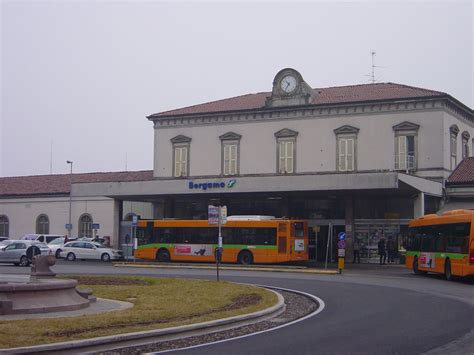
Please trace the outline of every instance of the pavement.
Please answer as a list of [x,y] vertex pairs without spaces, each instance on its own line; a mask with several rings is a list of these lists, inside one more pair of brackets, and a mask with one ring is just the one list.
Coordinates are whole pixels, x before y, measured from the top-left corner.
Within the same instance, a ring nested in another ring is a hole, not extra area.
[[[307,262],[308,263],[295,265],[296,264],[254,265],[224,264],[219,265],[220,270],[256,271],[281,272],[316,274],[325,274],[332,275],[339,274],[337,263],[328,263],[327,268],[325,263]],[[197,269],[212,270],[216,269],[216,265],[209,263],[170,263],[146,262],[135,260],[137,261],[115,262],[113,267],[126,268],[136,268],[179,269]],[[351,263],[345,263],[344,268],[341,272],[365,272],[369,273],[376,272],[384,272],[384,270],[394,270],[406,269],[404,264],[395,263],[382,265],[374,263],[361,263],[357,264]]]

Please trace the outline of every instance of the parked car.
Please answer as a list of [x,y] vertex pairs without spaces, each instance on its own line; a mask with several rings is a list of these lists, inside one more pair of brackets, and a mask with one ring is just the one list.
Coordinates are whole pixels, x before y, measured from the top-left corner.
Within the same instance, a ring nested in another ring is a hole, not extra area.
[[53,255],[55,255],[57,259],[58,258],[60,257],[61,248],[63,247],[65,243],[65,238],[63,237],[59,237],[61,238],[57,238],[51,241],[47,244],[51,251]]
[[10,239],[9,238],[4,236],[0,236],[0,242],[6,240]]
[[46,243],[48,243],[55,239],[64,237],[63,235],[45,234],[26,234],[20,239],[23,240],[29,240],[41,242]]
[[14,265],[27,266],[31,264],[33,256],[38,254],[45,255],[50,255],[51,251],[47,245],[36,241],[20,240],[13,240],[15,241],[10,241],[6,244],[0,246],[0,263],[13,263]]
[[61,250],[58,257],[65,258],[69,261],[73,261],[77,259],[84,259],[101,260],[107,262],[113,260],[121,259],[123,255],[122,251],[117,250],[106,247],[99,243],[87,241],[78,240],[76,241],[65,243]]

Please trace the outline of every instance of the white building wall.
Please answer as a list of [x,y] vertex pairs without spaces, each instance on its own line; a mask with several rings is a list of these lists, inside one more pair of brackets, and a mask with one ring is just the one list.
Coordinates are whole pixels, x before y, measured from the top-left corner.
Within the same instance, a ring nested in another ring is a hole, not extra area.
[[[69,220],[69,197],[50,197],[34,198],[30,197],[11,199],[4,199],[0,201],[0,215],[7,215],[9,222],[9,235],[11,239],[17,239],[23,236],[24,234],[35,233],[36,229],[36,221],[39,215],[44,214],[48,216],[50,225],[49,226],[50,234],[68,234],[65,225]],[[110,236],[112,245],[116,246],[118,242],[118,218],[114,217],[118,212],[115,207],[113,199],[103,197],[73,198],[72,199],[71,220],[73,227],[71,232],[72,236],[78,236],[79,218],[86,213],[92,216],[93,222],[100,224],[100,229],[96,232],[100,237]],[[152,218],[152,204],[143,202],[124,202],[123,210],[124,216],[128,213],[133,212],[142,216],[142,218]]]
[[[450,127],[455,124],[458,126],[459,130],[457,137],[457,164],[461,163],[462,157],[462,133],[465,131],[469,132],[470,136],[469,143],[468,141],[469,147],[470,156],[473,156],[473,146],[472,144],[474,136],[474,129],[473,125],[466,122],[447,112],[443,113],[443,141],[444,147],[443,152],[443,156],[446,168],[450,171],[450,160],[451,156],[450,145]],[[446,172],[446,177],[450,176],[450,172]]]
[[[184,135],[191,138],[190,149],[190,176],[221,175],[221,144],[219,136],[230,131],[242,135],[240,143],[240,174],[273,174],[277,172],[276,145],[275,133],[285,127],[298,132],[296,147],[296,172],[336,172],[336,137],[334,130],[346,124],[360,129],[357,144],[357,171],[394,170],[395,144],[393,126],[406,121],[420,125],[417,139],[418,169],[437,169],[449,167],[443,149],[443,124],[444,112],[434,110],[430,111],[393,112],[376,114],[365,114],[311,118],[289,119],[253,122],[226,123],[187,127],[183,126],[155,129],[155,158],[154,176],[162,178],[172,178],[172,144],[170,140],[178,135]],[[458,123],[460,129],[464,130],[466,126]]]

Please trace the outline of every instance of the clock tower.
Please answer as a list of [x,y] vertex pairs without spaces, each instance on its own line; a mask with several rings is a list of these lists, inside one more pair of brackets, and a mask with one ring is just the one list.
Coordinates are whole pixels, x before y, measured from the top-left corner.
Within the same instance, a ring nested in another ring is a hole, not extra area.
[[273,81],[272,95],[266,99],[266,107],[278,107],[310,104],[316,96],[316,92],[304,81],[300,73],[294,69],[290,68],[285,68],[277,73]]

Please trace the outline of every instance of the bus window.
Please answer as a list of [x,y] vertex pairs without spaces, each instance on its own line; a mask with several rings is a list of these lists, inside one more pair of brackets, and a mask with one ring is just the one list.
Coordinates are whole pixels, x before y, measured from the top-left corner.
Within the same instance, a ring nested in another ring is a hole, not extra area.
[[294,237],[304,237],[304,223],[302,222],[295,222],[294,224],[293,222],[294,228]]

